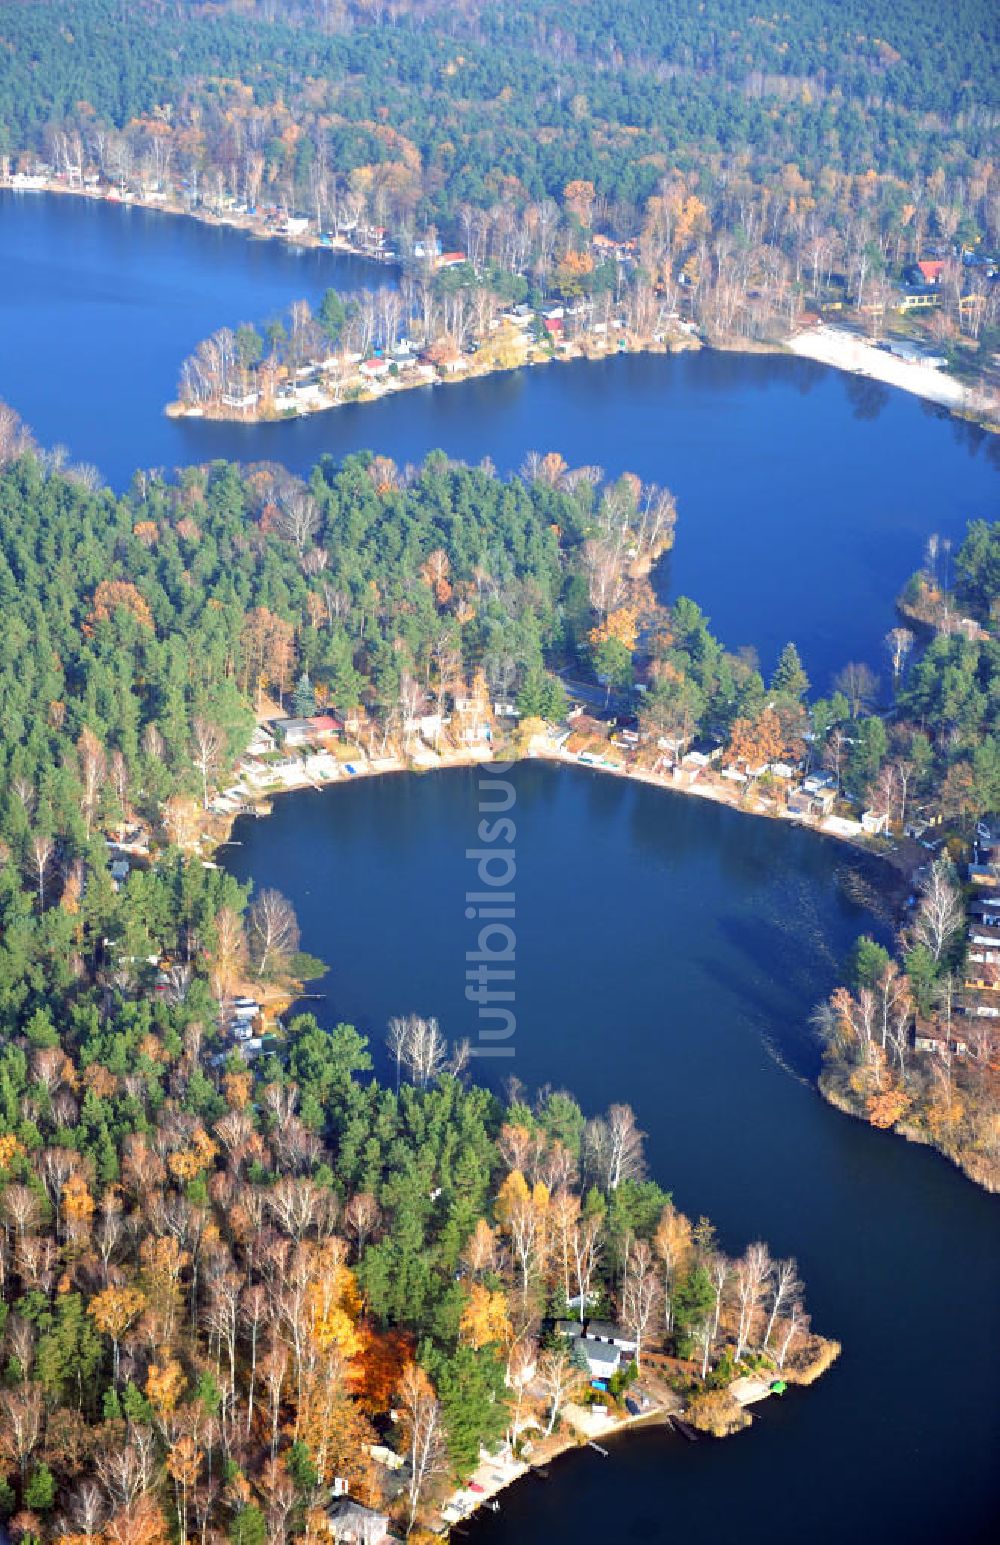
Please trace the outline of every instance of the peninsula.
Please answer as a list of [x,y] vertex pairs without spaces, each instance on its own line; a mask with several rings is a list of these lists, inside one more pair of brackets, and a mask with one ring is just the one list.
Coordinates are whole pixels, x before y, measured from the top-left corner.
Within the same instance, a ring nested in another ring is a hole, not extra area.
[[[574,640],[620,694],[645,628],[667,629],[646,575],[673,538],[674,504],[665,490],[539,457],[513,482],[434,458],[407,480],[380,457],[320,468],[308,487],[279,470],[189,469],[174,483],[149,478],[119,499],[41,456],[10,409],[0,410],[0,575],[8,621],[0,704],[21,731],[4,739],[0,880],[0,1256],[8,1375],[0,1395],[0,1507],[21,1537],[167,1538],[213,1520],[239,1540],[321,1535],[349,1517],[384,1532],[452,1522],[526,1465],[645,1416],[721,1434],[746,1426],[748,1404],[820,1375],[840,1347],[811,1333],[797,1267],[757,1242],[731,1258],[704,1217],[694,1225],[645,1174],[642,1133],[628,1104],[588,1118],[566,1091],[499,1098],[468,1082],[468,1047],[447,1044],[435,1021],[406,1014],[387,1027],[394,1086],[374,1081],[368,1043],[349,1024],[323,1028],[288,1004],[326,966],[302,952],[294,908],[273,888],[252,896],[210,858],[234,761],[278,782],[306,747],[310,775],[434,740],[476,747],[503,721],[559,722],[569,711],[564,688],[546,662]],[[702,633],[717,668],[748,703],[754,677]],[[267,730],[271,694],[295,711]],[[675,607],[673,626],[704,627]]]

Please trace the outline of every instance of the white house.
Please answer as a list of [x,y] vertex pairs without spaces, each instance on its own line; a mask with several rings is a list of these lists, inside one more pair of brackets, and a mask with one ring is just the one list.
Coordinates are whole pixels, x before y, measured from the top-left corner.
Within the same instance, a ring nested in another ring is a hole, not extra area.
[[630,1357],[634,1356],[637,1349],[637,1341],[623,1326],[610,1322],[594,1320],[587,1323],[587,1337],[610,1345]]
[[577,1346],[581,1355],[592,1378],[609,1379],[619,1370],[621,1355],[617,1348],[604,1342],[596,1340],[587,1335],[578,1339]]

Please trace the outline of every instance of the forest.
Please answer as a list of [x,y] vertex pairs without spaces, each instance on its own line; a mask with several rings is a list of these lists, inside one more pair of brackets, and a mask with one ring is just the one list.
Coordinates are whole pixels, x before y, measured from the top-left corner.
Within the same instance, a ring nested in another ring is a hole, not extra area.
[[515,698],[527,719],[561,720],[567,707],[558,671],[570,666],[627,698],[635,683],[639,727],[648,741],[710,734],[737,759],[763,766],[784,754],[830,771],[838,789],[884,813],[890,828],[901,831],[912,819],[945,820],[970,835],[977,815],[1000,807],[999,648],[988,627],[996,604],[997,526],[978,521],[945,570],[938,552],[913,584],[950,598],[942,627],[917,651],[913,629],[900,626],[887,635],[885,662],[847,662],[826,694],[814,694],[792,643],[766,681],[751,652],[726,650],[690,598],[661,604],[647,577],[651,561],[671,544],[676,514],[669,492],[627,475],[609,484],[598,467],[569,468],[559,456],[532,454],[519,475],[502,481],[488,464],[470,469],[434,452],[419,469],[367,454],[318,465],[306,483],[273,464],[242,471],[226,463],[184,470],[175,482],[140,473],[124,496],[97,486],[90,468],[60,468],[34,449],[6,409],[7,464],[0,473],[0,599],[5,611],[7,648],[0,666],[0,829],[38,891],[87,857],[102,822],[159,824],[163,802],[206,798],[240,760],[261,702],[352,710],[382,744],[404,744],[418,715],[481,687],[494,699]]
[[855,304],[865,326],[882,327],[908,264],[930,254],[947,264],[927,325],[955,367],[981,374],[996,341],[998,293],[989,267],[962,266],[966,255],[993,262],[1000,247],[1000,203],[994,154],[997,40],[994,9],[984,0],[965,0],[932,12],[916,3],[815,5],[765,20],[748,0],[658,6],[544,1],[482,5],[344,3],[177,5],[78,0],[71,5],[0,5],[0,31],[9,57],[0,91],[0,151],[12,166],[48,165],[69,188],[93,187],[211,215],[278,222],[293,214],[321,232],[409,259],[435,235],[467,256],[478,289],[504,293],[525,280],[547,293],[599,293],[623,284],[640,333],[654,293],[675,308],[682,300],[710,339],[783,338],[804,308]]
[[[452,1485],[475,1470],[480,1448],[554,1434],[589,1382],[557,1320],[587,1310],[618,1314],[633,1339],[636,1370],[655,1352],[695,1419],[723,1432],[743,1420],[726,1386],[743,1370],[808,1381],[837,1351],[811,1334],[795,1261],[773,1259],[761,1241],[727,1256],[707,1220],[689,1221],[645,1172],[642,1134],[626,1104],[587,1117],[567,1092],[511,1090],[506,1101],[468,1083],[468,1057],[430,1022],[409,1015],[390,1024],[384,1053],[346,1024],[327,1029],[299,1014],[250,1063],[224,1034],[225,1010],[249,989],[294,992],[295,979],[323,968],[300,955],[294,914],[275,892],[248,893],[224,871],[181,852],[173,839],[177,800],[195,802],[249,739],[260,694],[312,695],[401,726],[415,690],[462,692],[463,675],[481,673],[535,714],[562,715],[566,702],[547,666],[570,650],[621,649],[621,601],[649,584],[628,566],[672,531],[673,503],[665,492],[537,457],[511,481],[434,456],[405,474],[371,455],[317,468],[307,486],[276,467],[186,469],[172,485],[141,474],[123,497],[40,452],[9,410],[1,414],[0,580],[8,643],[0,673],[0,1282],[0,1505],[15,1539],[28,1542],[278,1541],[327,1537],[331,1485],[415,1536]],[[108,844],[137,819],[157,832],[151,861],[114,883]],[[748,673],[716,652],[713,712],[735,707]],[[217,730],[215,767],[204,756],[207,724]],[[627,1369],[606,1398],[619,1401],[633,1374]]]
[[[1000,806],[1000,656],[993,636],[1000,600],[1000,524],[975,521],[956,554],[932,537],[924,566],[912,578],[900,599],[901,610],[922,633],[924,646],[908,672],[903,668],[916,639],[910,628],[897,628],[887,641],[898,679],[894,720],[885,739],[885,758],[876,779],[875,804],[890,813],[894,829],[926,832],[930,853],[916,873],[916,893],[899,929],[894,955],[866,936],[859,940],[843,984],[817,1012],[815,1023],[825,1054],[824,1088],[831,1098],[879,1126],[891,1127],[939,1147],[976,1180],[994,1190],[1000,1186],[1000,1047],[993,1004],[1000,981],[1000,954],[994,951],[989,894],[999,874],[990,840],[991,818]],[[967,859],[981,848],[979,864],[970,869]]]

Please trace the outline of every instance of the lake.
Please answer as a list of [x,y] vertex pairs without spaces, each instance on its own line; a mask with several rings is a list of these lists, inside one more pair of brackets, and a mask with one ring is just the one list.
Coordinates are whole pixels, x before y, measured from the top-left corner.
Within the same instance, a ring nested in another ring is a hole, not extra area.
[[[548,1482],[532,1479],[502,1495],[502,1511],[469,1528],[481,1545],[540,1545],[594,1537],[622,1540],[696,1539],[723,1545],[906,1540],[909,1545],[986,1540],[994,1494],[1000,1245],[996,1203],[934,1154],[852,1121],[822,1102],[812,1085],[819,1061],[807,1020],[857,933],[883,927],[849,898],[844,876],[862,861],[826,838],[698,800],[577,770],[525,763],[516,769],[516,1033],[513,1059],[478,1059],[473,1075],[497,1087],[513,1073],[532,1091],[547,1082],[571,1089],[589,1112],[628,1100],[646,1133],[650,1171],[688,1212],[709,1214],[733,1253],[757,1236],[799,1259],[815,1327],[843,1341],[843,1357],[817,1386],[766,1403],[750,1432],[723,1443],[688,1445],[657,1430],[616,1440],[608,1461],[587,1450],[558,1461]],[[477,1038],[477,1023],[464,995],[466,959],[479,926],[466,918],[466,892],[478,885],[467,849],[478,847],[479,793],[474,769],[405,775],[279,798],[270,819],[240,822],[225,861],[237,876],[283,890],[297,905],[305,948],[331,962],[316,1008],[325,1023],[347,1018],[368,1033],[383,1071],[385,1023],[396,1012],[437,1013],[447,1036]]]
[[473,463],[488,455],[502,473],[518,469],[527,450],[558,450],[570,464],[598,463],[614,475],[626,469],[671,487],[679,502],[678,542],[657,576],[661,593],[696,598],[728,647],[751,645],[768,670],[788,637],[797,641],[818,690],[848,660],[861,659],[886,674],[882,637],[894,623],[893,599],[934,530],[958,542],[968,518],[996,514],[1000,440],[887,388],[798,359],[709,352],[554,365],[340,409],[290,424],[250,426],[167,420],[161,409],[174,394],[181,360],[216,327],[274,316],[300,295],[315,301],[329,284],[346,291],[393,281],[393,271],[326,252],[295,249],[164,214],[64,197],[0,193],[0,395],[16,406],[44,445],[65,444],[74,459],[95,463],[115,487],[125,487],[135,466],[164,468],[219,457],[280,460],[302,471],[319,459],[371,447],[405,465],[437,447]]

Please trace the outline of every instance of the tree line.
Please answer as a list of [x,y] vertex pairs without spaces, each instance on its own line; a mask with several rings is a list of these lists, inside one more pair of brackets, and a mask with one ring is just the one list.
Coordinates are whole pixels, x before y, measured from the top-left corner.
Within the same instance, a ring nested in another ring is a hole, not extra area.
[[[601,291],[611,276],[591,236],[630,244],[638,266],[620,276],[641,333],[654,295],[687,300],[711,337],[783,336],[806,302],[849,298],[877,323],[889,293],[886,281],[932,242],[951,263],[931,325],[942,342],[996,337],[996,286],[956,261],[961,248],[1000,247],[991,101],[995,98],[990,7],[973,1],[932,16],[918,3],[803,7],[765,23],[744,0],[650,8],[632,0],[611,12],[596,0],[567,9],[550,1],[451,10],[355,4],[282,7],[280,19],[263,7],[157,6],[74,0],[64,27],[47,5],[12,7],[6,30],[11,56],[0,103],[8,153],[39,154],[77,185],[93,170],[123,193],[170,193],[193,207],[305,212],[320,231],[381,237],[408,259],[430,229],[466,253],[480,281],[514,275],[547,290]],[[123,33],[134,40],[135,60],[119,69]]]

